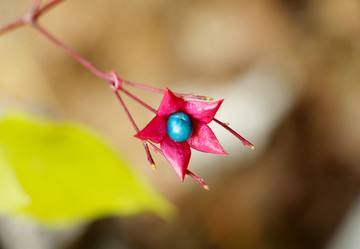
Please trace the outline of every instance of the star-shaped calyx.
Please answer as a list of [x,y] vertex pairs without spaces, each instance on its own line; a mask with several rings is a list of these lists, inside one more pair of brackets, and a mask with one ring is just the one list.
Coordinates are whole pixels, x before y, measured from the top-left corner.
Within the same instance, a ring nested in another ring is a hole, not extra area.
[[[216,113],[224,100],[212,101],[189,101],[177,96],[167,88],[164,96],[154,118],[150,122],[146,127],[134,136],[143,140],[149,140],[155,143],[160,143],[161,152],[174,169],[183,182],[186,174],[190,175],[206,188],[207,186],[203,181],[188,170],[188,166],[191,155],[191,148],[202,152],[218,154],[227,154],[222,147],[212,130],[208,125],[213,120]],[[222,125],[226,125],[220,122]]]
[[[209,97],[192,94],[173,93],[169,89],[163,90],[127,81],[121,80],[115,72],[111,72],[107,74],[111,82],[111,86],[131,123],[137,133],[135,137],[141,139],[150,164],[155,170],[155,164],[149,149],[150,148],[162,154],[172,166],[183,182],[186,174],[194,179],[206,189],[209,189],[202,179],[190,171],[188,169],[191,153],[191,148],[203,152],[217,154],[227,154],[208,125],[212,121],[214,121],[230,132],[247,146],[254,150],[254,145],[245,139],[227,125],[214,117],[224,100],[214,101]],[[119,92],[128,96],[156,115],[145,128],[140,131],[121,96]],[[127,90],[123,88],[124,85],[164,94],[161,104],[157,110],[148,105]],[[153,144],[159,142],[160,148]]]

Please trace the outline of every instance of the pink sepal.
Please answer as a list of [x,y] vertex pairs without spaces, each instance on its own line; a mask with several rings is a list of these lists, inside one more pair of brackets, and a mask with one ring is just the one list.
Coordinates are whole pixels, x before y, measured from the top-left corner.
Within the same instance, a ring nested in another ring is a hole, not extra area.
[[163,117],[166,116],[170,115],[179,111],[183,108],[185,101],[185,100],[176,96],[168,89],[166,89],[164,96],[157,112],[157,116]]
[[191,116],[193,118],[198,120],[203,123],[207,124],[211,122],[223,101],[223,98],[222,100],[209,102],[195,101],[186,101],[184,108],[185,112]]
[[172,166],[182,181],[184,181],[184,178],[187,171],[187,169],[191,155],[190,145],[186,142],[175,142],[172,140],[166,135],[160,144],[160,146],[164,156],[167,160]]
[[145,128],[135,135],[135,137],[136,137],[143,140],[150,140],[154,142],[155,143],[160,143],[165,135],[166,133],[166,119],[161,117],[155,116]]
[[187,141],[192,148],[202,152],[218,154],[223,154],[227,155],[227,154],[222,147],[219,142],[215,135],[208,125],[199,122],[193,121],[194,130],[192,135]]

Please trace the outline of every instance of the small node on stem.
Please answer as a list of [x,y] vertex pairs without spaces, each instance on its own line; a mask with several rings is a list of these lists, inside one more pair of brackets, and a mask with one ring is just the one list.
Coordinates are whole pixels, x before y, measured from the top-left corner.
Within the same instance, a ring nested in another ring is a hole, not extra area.
[[114,71],[112,71],[106,74],[110,76],[110,80],[113,82],[110,83],[110,87],[111,87],[113,91],[117,91],[122,89],[122,86],[123,82]]
[[156,165],[155,164],[151,164],[152,169],[155,170],[156,170]]
[[252,150],[256,150],[255,146],[253,145],[250,147]]
[[203,188],[208,191],[210,190],[209,186],[205,184],[204,186],[203,184]]
[[29,12],[30,13],[26,13],[23,18],[24,19],[22,19],[25,24],[33,24],[35,21],[34,14]]
[[22,19],[25,24],[32,24],[36,21],[37,17],[36,18],[35,14],[39,9],[41,2],[41,0],[36,0],[33,4],[25,14]]

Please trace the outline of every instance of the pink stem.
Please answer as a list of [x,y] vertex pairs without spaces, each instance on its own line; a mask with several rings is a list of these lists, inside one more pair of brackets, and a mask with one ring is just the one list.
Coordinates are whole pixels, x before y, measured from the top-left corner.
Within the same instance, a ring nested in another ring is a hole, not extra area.
[[228,126],[227,124],[220,121],[215,118],[213,120],[219,124],[227,130],[234,135],[239,139],[241,140],[244,145],[249,147],[253,150],[255,150],[255,146],[247,140],[240,135],[235,131]]
[[41,8],[39,9],[40,3],[41,5],[41,0],[35,0],[35,1],[32,6],[29,10],[24,16],[24,17],[0,29],[0,35],[1,35],[9,31],[15,30],[17,28],[23,26],[27,24],[31,21],[37,20],[37,18],[52,7],[59,3],[65,1],[63,0],[54,0],[48,3]]
[[113,80],[107,75],[83,58],[75,52],[66,46],[58,40],[36,22],[34,22],[33,25],[37,30],[52,42],[63,50],[67,53],[73,58],[98,76],[106,81],[111,85],[113,84]]
[[[66,0],[54,0],[46,4],[39,9],[39,6],[42,0],[35,0],[33,5],[28,12],[23,18],[12,23],[5,27],[0,29],[0,35],[11,30],[13,30],[26,24],[31,22],[35,28],[47,38],[67,53],[77,61],[94,73],[112,85],[113,81],[108,76],[100,70],[61,42],[57,39],[35,21],[41,15],[56,5]],[[150,91],[164,94],[165,90],[160,89],[131,82],[127,81],[122,81],[124,84],[146,90]],[[195,95],[196,94],[190,94],[174,93],[179,97],[196,99],[209,101],[213,99],[211,97]],[[131,97],[127,92],[126,94]]]
[[[131,123],[137,133],[139,132],[139,130],[127,107],[126,106],[120,95],[117,91],[114,91],[114,92],[123,108]],[[143,145],[147,155],[147,158],[152,167],[155,168],[155,163],[153,159],[149,150],[149,148],[146,141],[142,140]]]
[[0,29],[0,35],[1,35],[9,31],[11,31],[17,28],[25,25],[26,24],[24,20],[23,19],[19,19],[21,20],[18,20]]
[[132,94],[126,90],[122,88],[120,90],[130,97],[134,100],[140,104],[144,107],[156,114],[158,112],[155,109],[148,105]]
[[42,0],[35,0],[35,1],[29,10],[28,13],[34,17],[34,13],[38,10]]
[[114,91],[121,91],[140,104],[144,107],[153,112],[154,113],[158,112],[153,108],[135,96],[126,90],[122,88],[123,82],[114,71],[112,71],[108,73],[109,77],[111,77],[113,78],[113,82],[112,87]]
[[[210,190],[209,186],[199,177],[195,175],[195,174],[188,170],[186,170],[186,174],[188,175],[197,181],[204,189],[209,190]],[[163,152],[158,147],[151,143],[152,142],[147,141],[147,143],[154,151],[159,153],[163,155]]]
[[165,93],[165,91],[160,89],[147,86],[140,84],[127,81],[124,81],[123,79],[122,83],[127,85],[138,88],[154,92],[161,93]]
[[64,1],[65,0],[54,0],[46,4],[42,7],[36,11],[34,13],[34,19],[36,19],[45,12],[49,10],[51,8],[60,3]]
[[[167,91],[164,90],[140,84],[127,81],[122,81],[122,83],[130,86],[154,92],[163,94]],[[195,95],[196,94],[189,94],[175,93],[178,97],[189,98],[202,100],[206,100],[208,101],[213,100],[211,97]]]
[[117,97],[122,106],[128,117],[129,118],[132,125],[137,133],[140,131],[132,117],[121,97],[119,93],[117,92],[115,92],[115,94]]
[[[112,86],[114,86],[115,79],[112,78],[114,73],[109,75],[104,73],[72,50],[66,46],[58,40],[38,24],[39,23],[34,22],[33,25],[38,31],[55,44],[62,49],[77,61],[101,78],[108,82]],[[115,89],[115,93],[118,99],[126,113],[128,117],[136,132],[140,132],[132,117],[121,97]],[[155,164],[153,159],[150,153],[149,148],[145,141],[142,141],[145,150],[147,155],[147,158],[152,167],[155,168]],[[127,93],[131,97],[138,100],[138,102],[146,106],[146,104],[138,99],[134,96],[126,91],[127,90],[120,89]]]
[[146,141],[149,146],[156,152],[161,154],[162,156],[163,154],[163,153],[160,148],[159,148],[150,142],[148,141]]
[[187,174],[194,179],[201,185],[202,185],[204,189],[209,190],[210,190],[209,186],[202,180],[204,179],[202,179],[191,172],[192,171],[187,170],[186,173]]

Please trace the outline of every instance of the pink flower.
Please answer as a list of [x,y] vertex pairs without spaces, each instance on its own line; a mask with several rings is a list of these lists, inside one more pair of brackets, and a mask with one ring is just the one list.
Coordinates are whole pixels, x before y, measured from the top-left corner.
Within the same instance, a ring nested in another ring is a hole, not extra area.
[[[160,143],[161,152],[174,169],[183,182],[186,174],[190,175],[206,188],[208,187],[203,181],[188,170],[187,170],[191,155],[191,151],[190,148],[204,152],[218,154],[227,154],[220,144],[215,135],[207,124],[211,122],[223,101],[223,100],[207,102],[201,101],[186,101],[182,98],[177,96],[168,89],[167,89],[155,117],[150,122],[146,127],[134,136],[143,140],[149,140],[155,143]],[[178,142],[173,140],[169,135],[167,131],[167,121],[172,114],[181,112],[185,113],[191,120],[193,130],[190,137],[184,141]]]
[[[191,148],[204,152],[218,154],[227,154],[222,147],[214,134],[207,124],[213,120],[227,130],[237,138],[245,145],[254,150],[254,145],[248,141],[227,125],[214,117],[223,101],[224,100],[214,101],[209,97],[191,94],[172,93],[169,89],[163,90],[127,81],[121,80],[114,71],[107,74],[111,80],[111,86],[131,123],[137,133],[135,136],[141,140],[147,155],[147,159],[151,166],[155,169],[155,163],[150,152],[149,147],[151,147],[154,151],[159,152],[168,160],[179,176],[182,182],[186,174],[194,179],[206,189],[209,189],[202,179],[197,176],[187,169],[191,155]],[[125,94],[156,115],[144,129],[140,131],[121,96],[119,91]],[[141,89],[164,94],[164,96],[158,110],[156,110],[122,87],[125,85],[135,87]],[[185,101],[184,98],[203,100],[205,101]],[[161,143],[159,148],[152,143]]]

